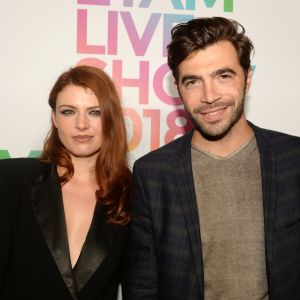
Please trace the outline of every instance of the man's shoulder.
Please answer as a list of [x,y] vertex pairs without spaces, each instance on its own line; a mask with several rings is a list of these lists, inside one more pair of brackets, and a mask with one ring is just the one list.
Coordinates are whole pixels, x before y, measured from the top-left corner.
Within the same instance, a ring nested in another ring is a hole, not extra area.
[[272,157],[276,157],[277,161],[281,163],[281,165],[287,165],[288,162],[292,162],[292,166],[300,171],[300,137],[277,131],[268,129],[265,129],[254,126],[253,129],[254,129],[255,135],[259,150],[261,155],[267,157],[271,155]]
[[188,151],[190,151],[191,143],[192,132],[189,132],[167,144],[161,147],[146,154],[138,159],[135,163],[135,165],[138,164],[138,165],[142,164],[155,163],[155,162],[160,163],[173,161],[179,156],[177,155],[183,154]]
[[254,125],[251,126],[254,130],[256,138],[259,142],[269,143],[271,146],[277,148],[277,147],[282,148],[280,147],[288,148],[293,147],[300,148],[300,137],[293,135],[273,130],[258,127]]

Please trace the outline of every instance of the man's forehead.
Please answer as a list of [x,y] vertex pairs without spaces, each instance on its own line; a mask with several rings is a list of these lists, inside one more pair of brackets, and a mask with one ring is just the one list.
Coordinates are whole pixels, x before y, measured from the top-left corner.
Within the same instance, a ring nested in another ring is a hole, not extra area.
[[231,43],[226,41],[223,41],[212,45],[203,50],[196,51],[186,58],[178,67],[179,74],[186,73],[192,73],[205,72],[209,73],[216,72],[221,69],[226,69],[226,68],[234,70],[241,67],[236,50]]

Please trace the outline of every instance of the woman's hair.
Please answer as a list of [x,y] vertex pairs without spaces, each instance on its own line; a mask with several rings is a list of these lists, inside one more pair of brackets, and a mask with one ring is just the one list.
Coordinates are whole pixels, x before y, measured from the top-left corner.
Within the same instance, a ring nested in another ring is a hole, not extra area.
[[[115,87],[109,76],[103,70],[90,66],[77,66],[65,72],[58,78],[51,91],[49,97],[48,102],[52,110],[55,111],[58,94],[68,85],[74,85],[89,89],[95,94],[98,100],[101,114],[102,130],[102,143],[96,163],[95,170],[96,177],[99,188],[96,192],[96,196],[99,202],[107,207],[107,212],[108,222],[120,224],[125,224],[129,222],[130,218],[129,200],[128,199],[131,183],[132,175],[127,165],[127,150],[126,131],[119,97]],[[74,174],[74,169],[71,158],[67,150],[61,142],[59,138],[57,129],[52,120],[52,125],[44,143],[44,147],[40,159],[43,161],[53,163],[66,169],[66,172],[59,178],[62,184],[68,182]]]
[[250,57],[251,53],[254,48],[250,39],[246,36],[244,27],[236,21],[220,17],[212,17],[210,18],[199,18],[193,19],[185,23],[178,24],[173,27],[171,33],[171,41],[168,47],[168,64],[177,83],[178,80],[178,67],[182,61],[194,52],[199,50],[203,50],[207,47],[221,41],[229,41],[236,49],[240,64],[246,75],[249,70],[251,61]]

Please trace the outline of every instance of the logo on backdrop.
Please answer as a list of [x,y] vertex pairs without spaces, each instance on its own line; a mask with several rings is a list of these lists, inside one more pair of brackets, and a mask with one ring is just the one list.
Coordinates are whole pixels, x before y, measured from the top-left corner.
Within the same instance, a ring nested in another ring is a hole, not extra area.
[[[77,21],[77,53],[86,55],[77,64],[87,64],[110,70],[112,78],[116,84],[123,100],[123,109],[125,117],[130,123],[131,131],[129,141],[129,149],[133,151],[139,147],[144,139],[148,139],[148,149],[152,150],[170,141],[186,132],[192,128],[191,124],[173,85],[173,80],[166,62],[166,47],[169,42],[171,28],[177,23],[186,21],[195,17],[192,13],[196,11],[201,3],[207,9],[213,8],[217,2],[223,2],[223,12],[233,12],[233,0],[171,0],[164,3],[167,13],[156,12],[154,6],[159,1],[143,0],[123,0],[123,11],[112,9],[113,1],[105,0],[78,0]],[[140,17],[141,13],[146,17],[142,21]],[[94,35],[98,42],[92,42]],[[135,67],[135,71],[127,72]],[[130,93],[130,89],[136,93]]]
[[[234,8],[233,0],[99,0],[77,0],[77,31],[76,40],[78,60],[78,64],[88,64],[104,69],[111,76],[117,87],[122,100],[123,110],[128,131],[128,142],[130,151],[148,152],[157,148],[190,130],[192,126],[179,98],[173,82],[174,80],[166,63],[166,47],[169,42],[171,29],[174,24],[187,21],[199,15],[203,15],[207,12],[211,13],[212,9],[216,11],[215,16],[220,12],[232,13]],[[0,159],[10,157],[8,150],[0,150]],[[39,155],[41,151],[31,151],[28,157],[34,157]]]

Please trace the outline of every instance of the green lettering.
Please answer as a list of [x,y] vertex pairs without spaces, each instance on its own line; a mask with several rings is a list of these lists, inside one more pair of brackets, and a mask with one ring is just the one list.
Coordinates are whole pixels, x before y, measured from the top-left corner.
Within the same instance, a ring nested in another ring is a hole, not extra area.
[[[224,0],[224,12],[233,12],[233,0]],[[217,0],[204,0],[206,6],[210,8],[214,6],[216,1]]]
[[6,150],[0,150],[0,159],[5,159],[10,158],[10,155],[8,151]]
[[33,158],[39,157],[40,156],[42,151],[38,150],[31,150],[28,156],[28,157]]

